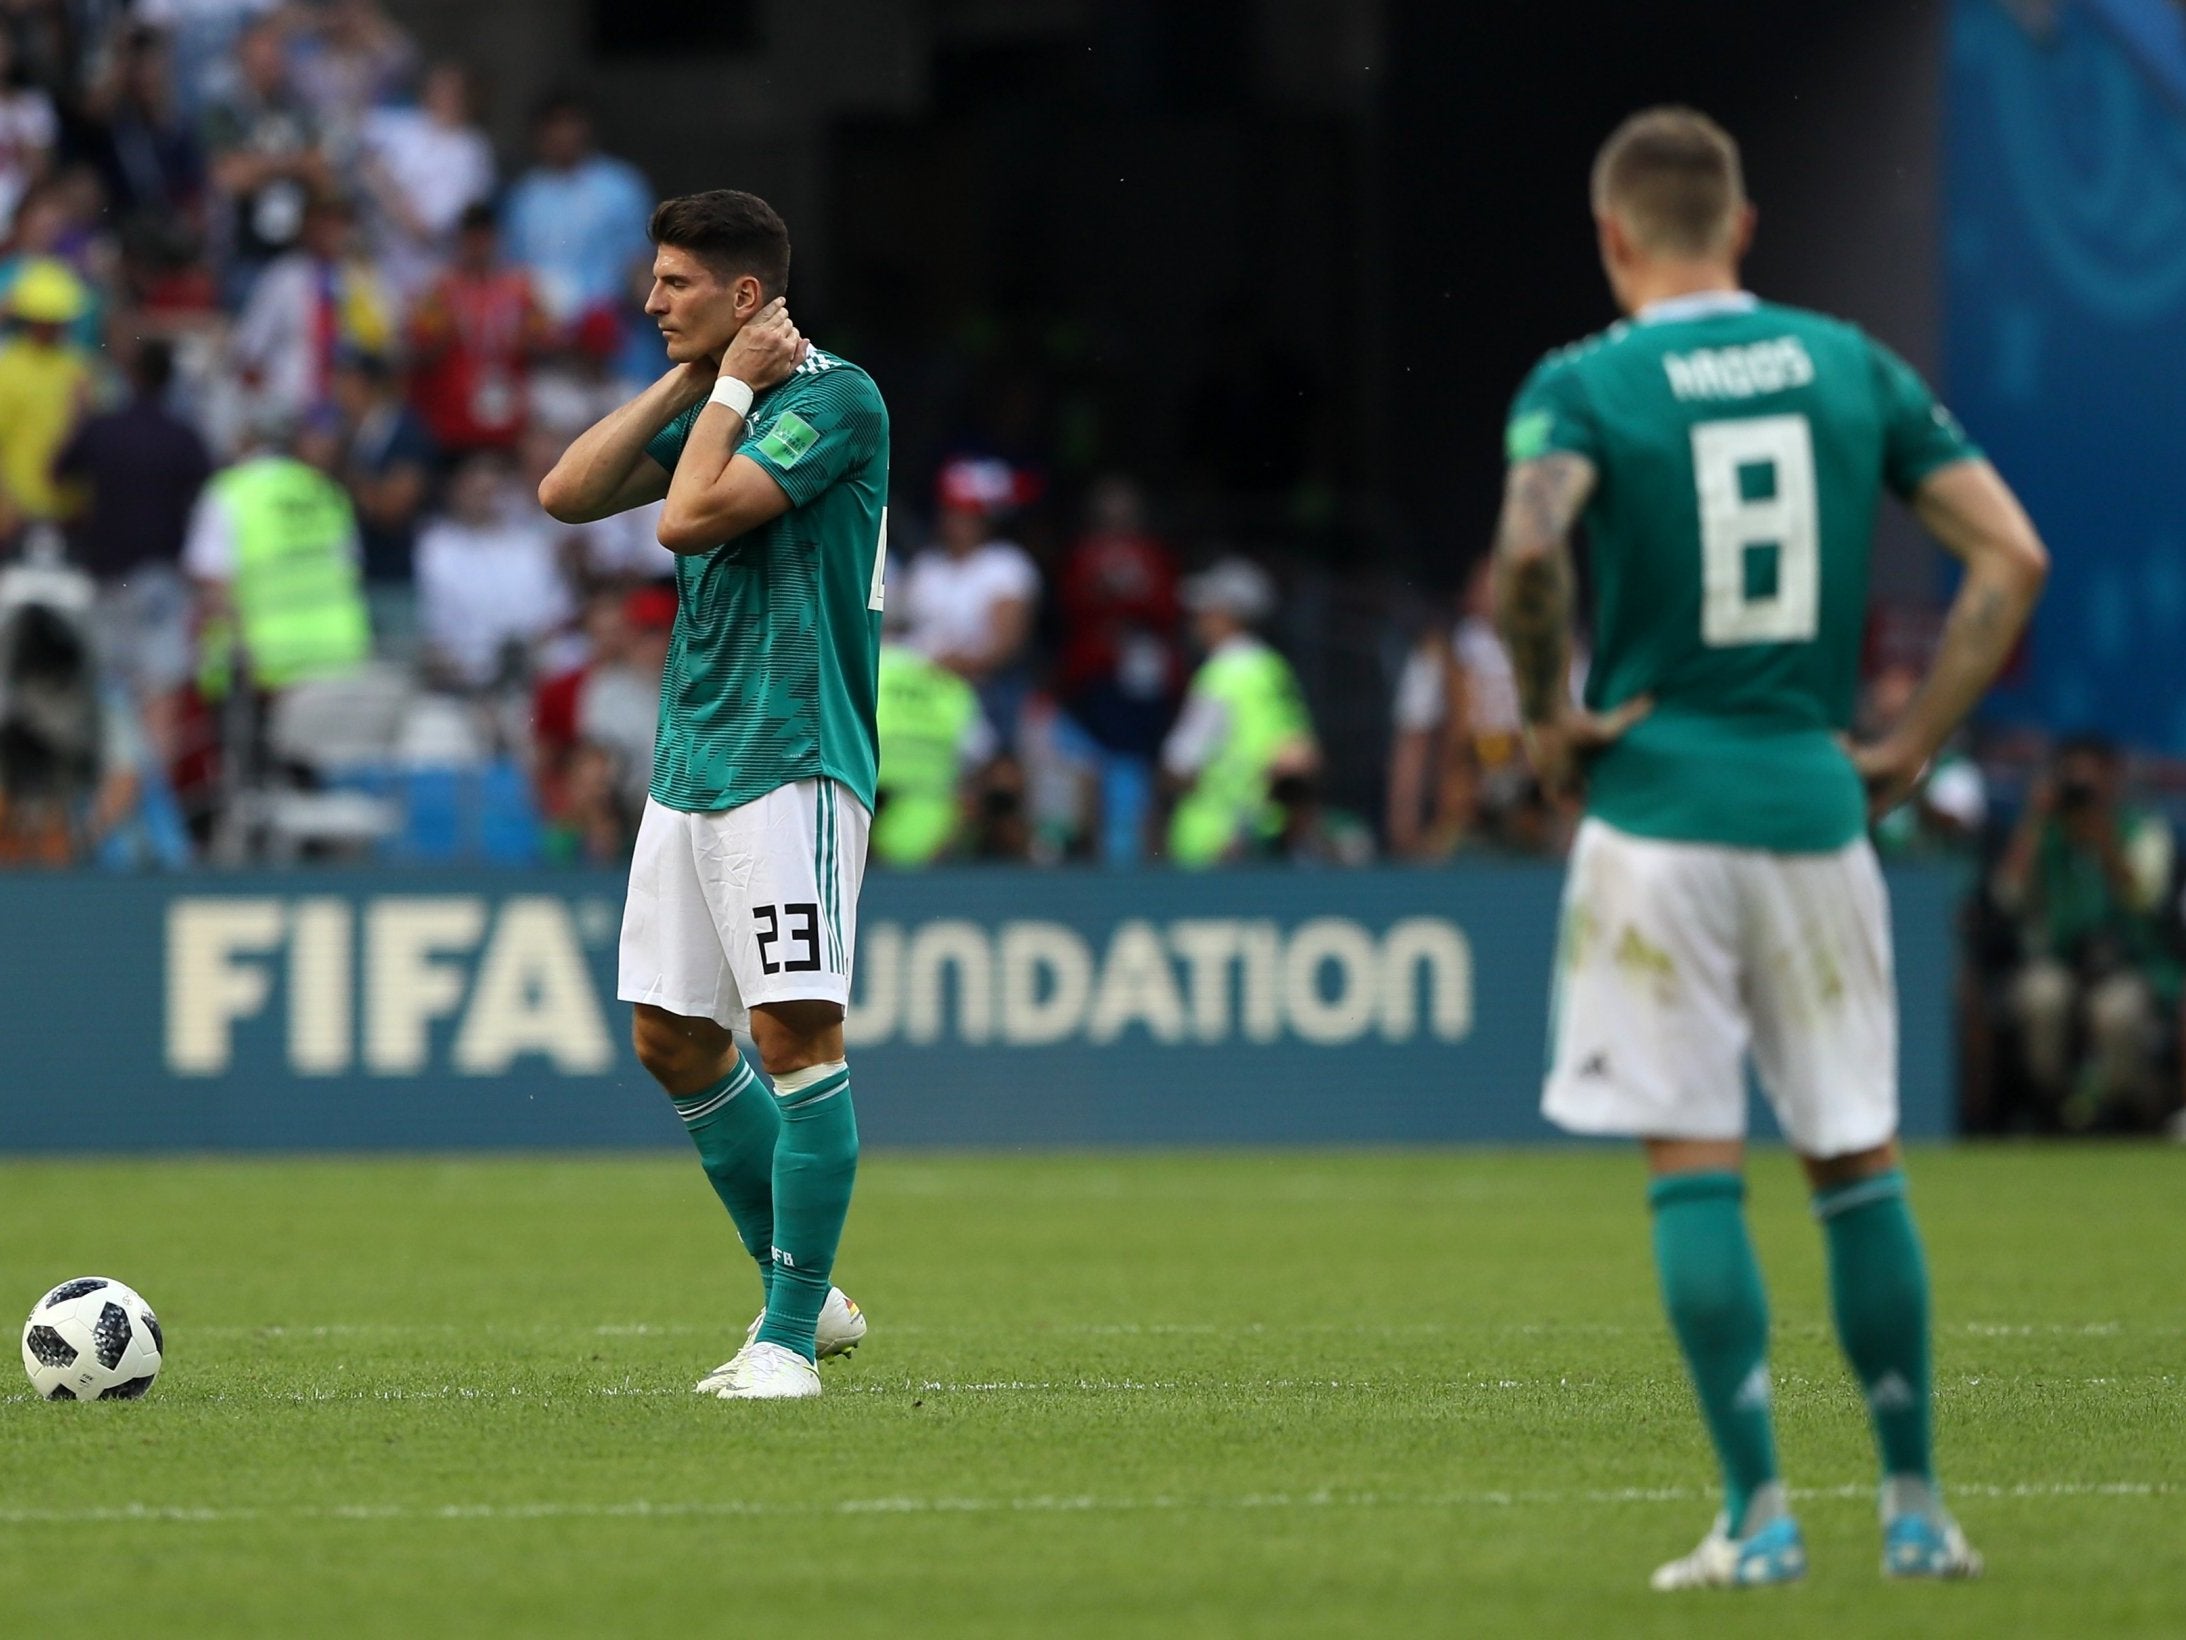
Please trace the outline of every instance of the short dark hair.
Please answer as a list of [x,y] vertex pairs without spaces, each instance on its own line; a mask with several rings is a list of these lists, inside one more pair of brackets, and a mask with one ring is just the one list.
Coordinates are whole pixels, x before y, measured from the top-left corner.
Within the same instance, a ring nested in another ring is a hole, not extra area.
[[1646,251],[1701,258],[1723,250],[1746,201],[1739,150],[1734,139],[1716,122],[1690,107],[1664,106],[1643,110],[1622,122],[1597,155],[1592,180],[1593,207],[1598,214],[1618,216]]
[[666,199],[655,209],[648,227],[652,243],[690,252],[722,278],[756,275],[768,299],[786,294],[792,250],[786,224],[766,201],[745,191],[716,189]]
[[129,376],[139,391],[149,397],[164,394],[175,376],[175,360],[173,346],[162,338],[148,337],[138,341],[129,362]]

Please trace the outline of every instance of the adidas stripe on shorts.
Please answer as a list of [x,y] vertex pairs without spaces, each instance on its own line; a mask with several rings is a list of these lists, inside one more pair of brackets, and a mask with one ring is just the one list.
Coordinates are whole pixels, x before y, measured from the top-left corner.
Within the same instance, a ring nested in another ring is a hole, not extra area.
[[809,998],[847,1005],[870,815],[854,795],[833,779],[806,779],[785,785],[748,804],[717,812],[684,812],[647,799],[635,845],[619,948],[618,997],[735,1029],[746,1027],[752,1005]]

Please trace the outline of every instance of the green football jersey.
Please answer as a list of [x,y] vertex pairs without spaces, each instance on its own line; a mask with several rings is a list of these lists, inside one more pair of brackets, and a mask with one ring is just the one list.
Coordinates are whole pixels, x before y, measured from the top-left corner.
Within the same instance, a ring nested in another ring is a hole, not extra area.
[[1905,497],[1933,470],[1979,453],[1909,365],[1851,324],[1729,292],[1666,301],[1541,361],[1516,396],[1506,442],[1513,463],[1564,450],[1588,458],[1599,476],[1583,518],[1591,559],[1594,641],[1586,697],[1596,711],[1648,694],[1655,709],[1590,767],[1588,812],[1635,835],[1793,852],[1832,851],[1863,833],[1865,792],[1838,738],[1852,721],[1865,619],[1873,527],[1883,487]]
[[[814,349],[790,377],[756,398],[738,451],[766,469],[790,499],[790,510],[731,543],[677,557],[678,606],[663,678],[651,789],[655,801],[683,811],[709,811],[741,806],[795,780],[831,776],[873,808],[877,761],[876,703],[889,445],[888,413],[873,381],[858,367]],[[681,414],[648,443],[648,453],[672,472],[704,403]]]

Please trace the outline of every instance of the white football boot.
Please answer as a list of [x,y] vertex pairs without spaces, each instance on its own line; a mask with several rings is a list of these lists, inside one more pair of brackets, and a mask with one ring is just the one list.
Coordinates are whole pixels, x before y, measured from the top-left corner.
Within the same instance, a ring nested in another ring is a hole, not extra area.
[[1725,1520],[1720,1514],[1709,1534],[1691,1554],[1657,1568],[1649,1582],[1655,1591],[1670,1592],[1703,1588],[1752,1588],[1798,1581],[1806,1572],[1806,1559],[1800,1532],[1792,1517],[1781,1515],[1743,1540],[1728,1537]]
[[[863,1340],[867,1331],[867,1322],[859,1306],[838,1288],[831,1287],[818,1318],[815,1339],[815,1352],[818,1360],[849,1356]],[[744,1353],[741,1349],[737,1355],[716,1368],[694,1386],[695,1393],[710,1395],[718,1393]],[[746,1329],[745,1350],[754,1343],[764,1318],[763,1310]]]
[[799,1399],[820,1397],[822,1384],[815,1364],[787,1347],[769,1343],[752,1343],[729,1363],[725,1382],[715,1393],[719,1399]]

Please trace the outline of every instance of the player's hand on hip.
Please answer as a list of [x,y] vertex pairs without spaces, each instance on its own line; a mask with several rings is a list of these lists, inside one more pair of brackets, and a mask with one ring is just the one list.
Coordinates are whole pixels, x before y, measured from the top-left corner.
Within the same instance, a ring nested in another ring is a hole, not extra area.
[[740,379],[756,391],[764,391],[786,379],[805,355],[806,343],[789,316],[785,298],[776,298],[740,329],[721,360],[720,375]]
[[1527,757],[1544,791],[1553,798],[1582,791],[1586,766],[1599,753],[1614,744],[1653,709],[1652,698],[1641,695],[1603,714],[1573,707],[1550,720],[1525,727]]
[[1904,743],[1894,736],[1887,736],[1874,742],[1847,745],[1848,753],[1867,791],[1870,820],[1878,819],[1904,802],[1918,786],[1930,759],[1924,750]]

